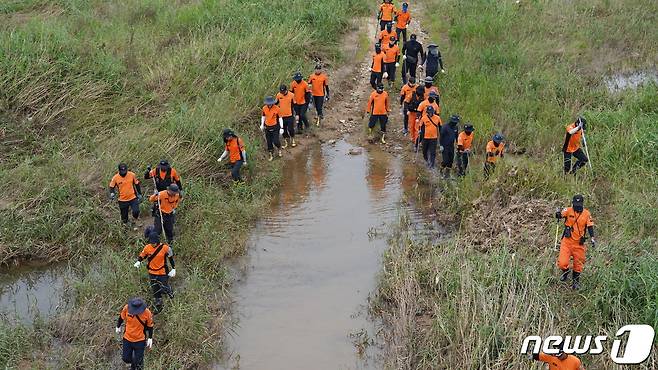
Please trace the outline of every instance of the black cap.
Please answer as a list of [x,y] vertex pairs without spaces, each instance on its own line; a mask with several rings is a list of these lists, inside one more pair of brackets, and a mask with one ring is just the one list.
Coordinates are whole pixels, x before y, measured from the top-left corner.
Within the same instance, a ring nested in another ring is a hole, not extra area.
[[279,91],[282,92],[288,91],[287,90],[287,86],[285,84],[281,84],[279,88]]
[[504,139],[503,135],[499,133],[495,133],[497,134],[494,134],[492,139],[493,139],[494,142],[502,142]]
[[415,40],[417,39],[417,35],[415,34],[411,34],[410,37],[411,40]]
[[174,192],[174,193],[178,193],[180,190],[177,184],[173,183],[175,184],[170,184],[167,188],[167,190]]
[[128,302],[128,313],[131,315],[138,315],[142,313],[146,310],[146,305],[145,301],[141,298],[137,297],[133,298],[131,298]]
[[416,78],[412,76],[410,76],[408,80],[409,82],[413,84],[414,83],[416,83]]
[[118,166],[118,170],[121,171],[127,171],[128,167],[127,168],[127,164],[123,163],[120,163]]
[[377,85],[376,89],[379,90],[384,90],[384,85],[380,83],[380,84]]
[[294,80],[299,82],[300,81],[304,78],[303,77],[301,73],[302,72],[297,71],[293,76],[293,78]]
[[160,166],[165,167],[169,167],[169,163],[168,160],[164,159],[162,159],[159,163]]
[[576,194],[573,198],[572,200],[572,204],[582,206],[584,203],[584,199],[583,195],[579,194]]
[[450,119],[450,122],[453,123],[459,123],[460,121],[460,117],[457,115],[452,115]]
[[154,244],[156,244],[160,242],[160,236],[154,229],[150,234],[149,232],[148,239],[149,243]]
[[470,123],[466,123],[464,127],[464,131],[467,132],[473,132],[474,130],[474,126]]

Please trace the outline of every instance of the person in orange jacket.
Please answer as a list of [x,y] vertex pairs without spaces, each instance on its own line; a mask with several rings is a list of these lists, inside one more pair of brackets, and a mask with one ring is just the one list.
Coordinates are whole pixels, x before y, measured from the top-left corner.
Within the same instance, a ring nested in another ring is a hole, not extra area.
[[131,365],[131,369],[143,369],[143,360],[146,347],[152,348],[153,342],[153,330],[154,328],[153,315],[142,298],[131,298],[121,311],[116,324],[115,332],[120,335],[122,326],[125,322],[125,329],[123,337],[122,360],[125,363]]
[[268,160],[272,161],[274,157],[274,147],[276,147],[278,151],[278,157],[282,157],[282,148],[279,137],[283,132],[283,120],[280,114],[279,108],[276,104],[276,100],[272,96],[267,96],[264,101],[264,105],[262,108],[262,112],[260,128],[265,134],[266,141],[269,154]]
[[474,136],[474,126],[470,123],[466,123],[464,126],[464,130],[459,135],[457,141],[457,154],[458,176],[464,176],[466,172],[468,165],[468,160],[471,153],[472,143]]
[[530,355],[530,359],[531,359],[549,364],[549,370],[584,370],[581,361],[575,356],[564,352],[561,347],[559,351],[556,355],[549,355],[542,352]]
[[410,77],[407,83],[402,86],[400,93],[400,104],[402,108],[403,122],[403,133],[405,136],[409,132],[408,128],[409,118],[409,106],[411,102],[412,98],[417,87],[416,82],[414,77]]
[[312,101],[317,113],[316,126],[320,126],[323,116],[323,110],[324,102],[330,100],[330,93],[328,76],[322,72],[322,65],[316,64],[314,73],[309,77],[308,82],[311,85]]
[[485,178],[488,178],[495,168],[497,160],[504,156],[504,149],[505,145],[503,141],[504,139],[500,133],[496,133],[491,140],[487,143],[486,150],[486,155],[484,167]]
[[381,46],[378,42],[375,46],[375,52],[372,57],[371,71],[370,80],[370,84],[375,91],[377,86],[382,83],[383,79],[384,63],[384,59],[385,55],[381,48]]
[[231,176],[234,181],[242,181],[240,174],[240,170],[243,165],[246,166],[247,162],[246,148],[243,140],[236,135],[233,131],[227,128],[223,130],[223,141],[225,145],[224,151],[217,161],[218,162],[222,162],[227,156],[229,159],[229,165],[231,169]]
[[380,5],[378,15],[377,17],[380,24],[380,30],[384,30],[386,25],[393,22],[393,18],[396,11],[396,7],[392,4],[392,0],[384,0],[382,4]]
[[[181,178],[175,168],[172,167],[166,159],[162,159],[154,170],[151,166],[147,166],[147,170],[144,174],[144,179],[146,180],[154,178],[155,188],[159,191],[166,190],[169,185],[173,183],[177,184],[182,195],[183,190]],[[157,206],[155,203],[152,208],[152,216],[155,217],[157,212]]]
[[[150,202],[158,202],[159,211],[156,215],[154,225],[155,229],[159,234],[164,229],[168,244],[173,244],[174,238],[175,210],[178,206],[179,202],[181,198],[178,186],[175,184],[171,184],[165,191],[156,192],[148,198]],[[160,214],[163,216],[161,220]]]
[[409,4],[405,1],[402,5],[401,10],[397,11],[395,17],[397,38],[398,40],[402,39],[403,41],[402,46],[407,42],[407,28],[411,21],[411,14],[408,8]]
[[380,84],[375,91],[372,92],[367,103],[366,111],[370,116],[368,126],[369,130],[369,134],[372,134],[372,130],[378,121],[380,126],[382,144],[385,144],[386,125],[388,121],[388,113],[390,112],[389,103],[389,98],[388,94],[384,89],[383,84]]
[[579,289],[580,285],[579,279],[584,267],[586,251],[587,249],[585,243],[587,238],[585,234],[587,232],[591,240],[592,248],[596,243],[594,237],[594,224],[590,212],[584,208],[584,197],[578,193],[572,200],[572,207],[556,211],[555,215],[558,221],[564,219],[564,229],[560,243],[560,251],[557,262],[558,267],[561,271],[560,281],[567,281],[570,272],[569,265],[572,258],[573,262],[572,287],[575,290]]
[[294,74],[290,87],[290,89],[294,95],[294,107],[297,123],[297,133],[301,134],[304,128],[308,130],[309,126],[308,119],[306,115],[311,98],[311,95],[308,84],[303,78],[302,74],[299,71]]
[[385,69],[389,86],[391,88],[395,80],[395,73],[396,69],[399,65],[400,51],[398,45],[396,44],[396,40],[394,36],[392,36],[389,42],[389,46],[384,51],[384,61]]
[[160,243],[160,236],[154,228],[148,235],[148,244],[145,245],[142,251],[138,256],[137,260],[134,264],[134,268],[139,268],[143,260],[147,260],[147,268],[149,275],[149,279],[155,302],[156,313],[161,311],[163,307],[162,294],[166,294],[173,299],[174,295],[173,291],[169,283],[169,278],[176,276],[175,262],[173,256],[173,250],[168,244]]
[[[564,155],[564,174],[570,173],[575,174],[578,169],[586,165],[589,160],[581,148],[581,143],[582,133],[585,129],[586,121],[583,117],[579,117],[576,121],[566,126],[566,133],[562,150]],[[577,162],[572,166],[572,157],[577,157]]]
[[139,225],[139,219],[140,211],[139,206],[142,200],[142,196],[140,183],[134,172],[130,171],[125,163],[120,163],[118,166],[118,171],[112,178],[109,184],[109,194],[110,200],[116,200],[118,191],[118,203],[121,219],[124,225],[127,225],[129,221],[128,216],[129,209],[131,209],[134,222]]
[[439,98],[438,94],[434,91],[430,91],[428,95],[427,88],[423,88],[423,92],[426,97],[424,100],[419,103],[417,110],[418,111],[417,120],[420,120],[424,114],[427,107],[432,106],[436,115],[440,115],[441,111],[441,108],[439,104]]
[[286,148],[288,145],[289,140],[292,147],[296,147],[295,136],[294,99],[294,94],[289,91],[288,90],[287,86],[282,84],[279,88],[279,92],[276,96],[277,105],[278,105],[283,124],[283,141],[282,147]]
[[378,35],[377,42],[381,44],[382,46],[382,50],[387,51],[385,50],[389,47],[389,43],[391,39],[391,37],[395,37],[397,41],[397,36],[396,32],[392,29],[393,24],[391,23],[387,23],[385,29],[381,31]]
[[418,86],[415,90],[413,94],[410,102],[408,106],[408,121],[410,133],[410,138],[414,146],[414,152],[418,150],[420,126],[420,118],[421,116],[418,110],[419,105],[424,99],[424,86]]
[[422,116],[420,123],[421,123],[420,130],[419,139],[422,144],[423,157],[431,170],[435,167],[436,154],[439,136],[442,123],[440,116],[436,114],[433,106],[428,106],[425,111],[427,113]]

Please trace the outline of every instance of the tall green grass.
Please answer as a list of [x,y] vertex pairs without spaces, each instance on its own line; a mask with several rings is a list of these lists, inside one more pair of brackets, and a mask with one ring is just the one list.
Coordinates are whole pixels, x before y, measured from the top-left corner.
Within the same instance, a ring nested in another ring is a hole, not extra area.
[[[62,340],[62,349],[30,344],[29,335],[14,335],[12,341],[21,342],[25,349],[2,359],[9,368],[23,360],[39,368],[48,352],[58,351],[59,368],[107,368],[108,361],[117,357],[118,338],[109,329],[125,300],[134,295],[150,296],[143,271],[137,274],[129,264],[143,246],[137,234],[122,231],[117,207],[106,200],[106,187],[119,162],[125,162],[141,177],[146,166],[166,157],[181,174],[186,193],[179,212],[176,250],[179,274],[173,281],[178,296],[156,320],[155,350],[147,356],[147,366],[155,368],[178,368],[199,366],[220,354],[224,292],[228,282],[223,262],[225,257],[242,253],[251,221],[261,213],[279,179],[277,165],[265,165],[260,162],[262,146],[255,115],[265,95],[274,93],[280,83],[289,83],[294,70],[309,73],[318,58],[330,66],[340,60],[339,37],[351,31],[350,18],[366,11],[365,0],[294,1],[278,2],[131,0],[95,1],[78,0],[56,1],[13,0],[0,6],[0,139],[4,148],[0,156],[0,180],[6,190],[0,196],[0,264],[26,260],[69,261],[76,273],[69,283],[72,305],[49,323],[43,337]],[[215,160],[223,149],[220,136],[224,127],[232,127],[245,139],[251,159],[244,171],[249,181],[235,186]],[[2,319],[2,351],[15,345],[4,336],[31,331]],[[143,204],[142,215],[149,216],[149,206]]]
[[[532,365],[517,353],[526,335],[606,333],[611,336],[624,324],[648,324],[658,328],[658,239],[655,234],[658,198],[658,126],[658,87],[654,84],[615,94],[607,92],[604,79],[614,74],[654,68],[658,50],[655,17],[658,5],[650,1],[615,2],[592,0],[573,2],[551,1],[477,1],[427,0],[424,7],[438,11],[423,18],[431,38],[440,44],[448,75],[441,77],[442,98],[448,114],[457,113],[476,126],[476,157],[466,178],[437,196],[445,211],[455,215],[457,227],[452,238],[444,241],[417,241],[407,236],[405,227],[392,241],[392,250],[387,254],[380,287],[382,310],[390,323],[407,323],[392,326],[392,341],[396,344],[392,359],[394,368],[528,368]],[[574,292],[558,282],[553,243],[555,224],[552,214],[556,207],[568,206],[574,193],[583,193],[597,225],[598,247],[589,249],[580,292]],[[588,119],[588,142],[594,171],[583,167],[577,177],[563,177],[561,149],[565,125],[581,113]],[[513,155],[504,158],[493,177],[486,181],[482,174],[483,146],[495,131],[503,131]],[[582,356],[586,368],[616,368],[607,354],[599,356]],[[656,347],[645,368],[657,367]]]

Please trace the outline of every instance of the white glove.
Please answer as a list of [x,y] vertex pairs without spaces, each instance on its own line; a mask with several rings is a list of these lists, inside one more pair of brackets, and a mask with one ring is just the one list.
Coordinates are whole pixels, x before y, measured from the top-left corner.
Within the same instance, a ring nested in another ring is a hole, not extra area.
[[247,166],[247,162],[245,160],[243,163],[243,166]]
[[153,341],[152,338],[148,338],[146,342],[146,346],[149,348],[152,348]]
[[121,333],[121,327],[116,327],[115,330],[116,333],[119,334]]
[[406,56],[406,55],[403,55],[402,59],[403,58],[404,61],[407,57]]
[[464,149],[464,153],[469,154],[471,153],[471,150],[470,149],[466,149],[465,151]]
[[445,75],[445,70],[443,69],[441,69],[441,73],[444,73]]
[[136,268],[139,268],[141,264],[141,263],[140,261],[136,261],[134,264],[135,269]]
[[217,162],[220,162],[224,159],[220,157],[220,158],[217,159]]
[[444,147],[443,146],[439,146],[439,151],[442,152],[444,151]]
[[283,129],[280,129],[279,132],[280,135],[283,135],[284,131]]
[[399,67],[399,62],[396,62],[395,65],[395,67]]
[[176,269],[175,268],[173,269],[170,271],[169,270],[168,276],[172,278],[175,277],[176,273]]
[[265,128],[264,124],[261,124],[260,126],[260,130],[263,131],[265,130]]

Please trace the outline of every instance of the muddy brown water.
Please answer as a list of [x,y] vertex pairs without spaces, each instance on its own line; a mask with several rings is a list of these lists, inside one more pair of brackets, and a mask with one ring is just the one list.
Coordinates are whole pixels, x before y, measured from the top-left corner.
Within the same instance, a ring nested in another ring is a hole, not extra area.
[[[377,324],[368,318],[367,309],[369,294],[375,290],[377,275],[381,268],[381,257],[387,246],[386,236],[391,225],[396,222],[402,210],[409,214],[415,224],[425,225],[423,213],[401,201],[405,192],[417,191],[415,165],[403,166],[400,160],[377,149],[364,150],[339,139],[335,144],[316,145],[284,165],[282,190],[274,197],[269,214],[258,223],[249,242],[247,255],[236,261],[234,266],[238,275],[234,290],[236,302],[234,306],[235,330],[229,337],[227,347],[228,359],[214,368],[223,369],[381,369],[381,355],[377,344],[368,346],[361,356],[354,343],[376,338]],[[363,150],[361,155],[347,155],[350,149]],[[434,227],[428,224],[422,228]]]
[[64,303],[65,281],[69,273],[65,265],[56,265],[41,267],[24,267],[13,269],[9,272],[5,271],[0,273],[0,315],[4,316],[11,321],[19,322],[26,325],[31,325],[36,318],[46,320],[54,315]]

